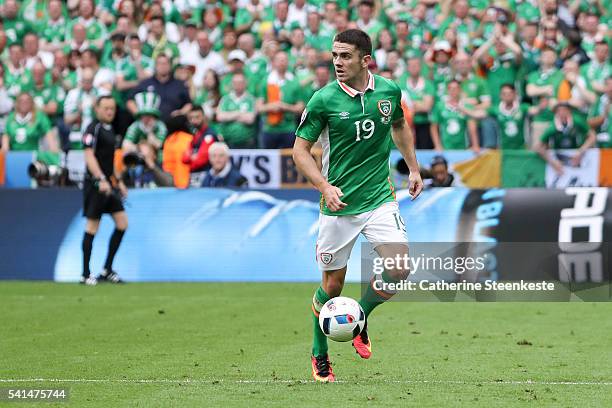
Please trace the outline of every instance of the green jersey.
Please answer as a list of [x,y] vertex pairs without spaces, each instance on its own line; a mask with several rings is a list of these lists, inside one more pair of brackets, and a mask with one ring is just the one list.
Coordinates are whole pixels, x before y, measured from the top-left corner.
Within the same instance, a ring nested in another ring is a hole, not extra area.
[[[554,68],[545,72],[541,70],[531,73],[528,77],[527,83],[540,87],[545,86],[552,86],[554,91],[553,97],[556,97],[560,85],[564,78],[563,74],[559,69]],[[533,117],[534,122],[547,122],[552,121],[554,114],[550,109],[546,108]],[[534,105],[538,103],[539,98],[535,98]]]
[[604,122],[595,130],[597,137],[597,147],[602,148],[612,148],[612,108],[610,108],[610,104],[612,103],[606,94],[603,94],[591,109],[588,117],[597,117],[604,116]]
[[167,135],[167,129],[164,123],[160,120],[156,120],[151,128],[147,129],[144,125],[141,120],[137,120],[128,127],[125,135],[125,139],[135,144],[138,144],[143,141],[147,140],[149,134],[153,135],[155,138],[163,144],[164,141]]
[[401,90],[395,83],[380,76],[369,74],[368,86],[363,94],[338,81],[331,82],[313,95],[304,112],[296,132],[297,136],[314,143],[319,139],[323,148],[323,166],[322,173],[329,183],[341,189],[343,193],[342,201],[348,205],[338,212],[331,212],[321,198],[321,213],[328,215],[350,215],[364,213],[394,199],[393,187],[389,178],[389,156],[392,145],[391,128],[393,122],[403,117],[401,102]]
[[[406,93],[406,95],[410,101],[423,101],[425,96],[430,96],[435,99],[435,90],[433,82],[428,80],[421,76],[415,84],[409,77],[401,79],[399,84],[402,91]],[[429,123],[429,115],[424,112],[414,113],[413,120],[415,124],[420,124]]]
[[46,25],[43,28],[41,34],[41,38],[45,40],[51,44],[59,45],[64,43],[66,35],[66,22],[62,17],[56,21],[48,21]]
[[492,104],[494,105],[500,102],[500,93],[502,85],[507,83],[511,84],[515,84],[518,74],[519,66],[517,65],[516,58],[512,52],[508,52],[502,55],[493,55],[493,63],[488,72],[486,81],[489,86],[489,92],[491,96]]
[[49,78],[41,88],[34,85],[26,91],[32,95],[34,103],[38,110],[43,108],[43,107],[51,102],[56,102],[57,106],[57,111],[55,116],[59,116],[63,114],[63,105],[66,94],[63,88],[56,84],[53,84]]
[[31,88],[33,85],[33,80],[32,76],[31,71],[24,67],[16,70],[12,70],[7,66],[5,66],[4,83],[8,94],[11,98],[15,99],[16,97],[22,90]]
[[554,119],[549,128],[541,135],[541,142],[553,149],[577,149],[582,145],[586,137],[588,130],[588,125],[577,115],[573,115],[573,121],[564,127]]
[[[250,125],[237,121],[223,122],[219,123],[218,128],[224,139],[231,148],[256,140],[256,122]],[[231,92],[221,98],[219,105],[219,110],[225,112],[234,112],[238,111],[244,113],[248,112],[255,113],[255,98],[249,93],[245,93],[239,97],[233,92]]]
[[[265,80],[260,83],[259,97],[263,99],[265,103],[269,102],[268,98],[269,94],[268,89],[269,85],[277,85],[280,89],[280,101],[290,104],[295,104],[303,100],[303,93],[299,84],[292,74],[287,72],[284,79],[280,79],[277,73],[274,70]],[[264,132],[273,133],[289,133],[294,131],[295,127],[295,121],[296,117],[294,113],[290,112],[283,112],[281,120],[277,123],[270,123],[269,114],[264,116],[265,121],[263,127]]]
[[465,79],[455,78],[460,81],[461,87],[462,90],[469,102],[473,104],[478,104],[488,100],[490,101],[491,97],[488,89],[486,81],[482,78],[470,73]]
[[13,44],[17,43],[21,44],[25,34],[29,29],[28,24],[19,18],[12,19],[6,18],[3,21],[3,28],[7,38],[7,44]]
[[591,60],[591,61],[581,66],[581,75],[584,77],[588,84],[596,83],[602,85],[608,77],[612,76],[612,65],[610,62],[600,63],[596,62],[598,61]]
[[444,149],[452,150],[467,149],[466,133],[468,117],[466,115],[447,103],[447,98],[445,97],[436,103],[432,112],[430,122],[438,125],[441,143]]
[[5,131],[9,138],[10,149],[16,151],[38,150],[39,146],[39,141],[51,130],[52,126],[47,116],[42,111],[36,111],[35,113],[31,113],[22,118],[15,112],[11,112],[6,120]]
[[506,108],[502,102],[499,105],[491,107],[489,110],[489,114],[495,118],[499,127],[501,135],[501,149],[524,149],[525,147],[524,129],[525,121],[527,118],[529,105],[516,103],[509,109]]

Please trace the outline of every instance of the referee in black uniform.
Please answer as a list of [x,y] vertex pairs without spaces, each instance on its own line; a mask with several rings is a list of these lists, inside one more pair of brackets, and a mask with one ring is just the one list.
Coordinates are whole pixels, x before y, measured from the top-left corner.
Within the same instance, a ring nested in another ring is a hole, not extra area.
[[[95,107],[96,118],[87,128],[83,137],[83,142],[86,167],[86,175],[84,185],[84,203],[83,214],[87,220],[82,244],[83,254],[83,272],[81,283],[94,286],[99,281],[118,283],[122,282],[118,274],[114,272],[112,266],[114,258],[128,225],[128,221],[121,199],[127,197],[127,189],[121,180],[120,175],[114,172],[114,159],[115,151],[120,145],[120,136],[116,134],[111,124],[115,116],[116,110],[116,104],[111,95],[98,97]],[[107,256],[103,271],[97,278],[91,275],[89,266],[94,237],[98,230],[101,217],[105,213],[111,214],[115,224],[115,229],[110,239]]]

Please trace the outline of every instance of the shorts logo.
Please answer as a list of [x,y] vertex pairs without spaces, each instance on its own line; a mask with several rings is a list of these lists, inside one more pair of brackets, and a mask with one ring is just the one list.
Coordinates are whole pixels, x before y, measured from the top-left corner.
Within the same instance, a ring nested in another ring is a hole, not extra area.
[[333,255],[330,253],[321,253],[320,256],[321,262],[326,265],[329,265],[333,259]]
[[390,116],[391,114],[391,102],[388,100],[379,100],[378,103],[378,108],[382,115],[386,117]]
[[350,113],[346,111],[344,111],[339,114],[340,119],[349,119],[349,117]]

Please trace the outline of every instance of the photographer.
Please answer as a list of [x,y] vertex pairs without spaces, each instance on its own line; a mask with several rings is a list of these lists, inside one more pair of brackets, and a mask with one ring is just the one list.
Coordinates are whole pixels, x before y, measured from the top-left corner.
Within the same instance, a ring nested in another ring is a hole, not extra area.
[[169,173],[165,172],[159,165],[156,159],[156,154],[154,148],[148,144],[144,143],[139,145],[139,151],[128,152],[124,156],[124,163],[127,169],[123,172],[122,179],[125,185],[130,188],[144,188],[167,187],[174,187],[173,176]]
[[[111,124],[116,112],[116,105],[112,96],[101,96],[96,100],[95,109],[96,118],[86,129],[83,136],[83,143],[86,166],[86,175],[84,185],[84,202],[83,215],[87,218],[82,246],[83,252],[83,272],[81,283],[88,285],[95,285],[99,281],[118,283],[122,282],[119,276],[112,268],[112,264],[128,224],[128,219],[123,207],[122,198],[127,198],[127,188],[114,168],[114,159],[115,151],[119,146],[120,137],[116,134]],[[102,274],[96,278],[90,274],[89,266],[94,237],[98,230],[101,216],[106,213],[111,214],[115,224],[115,229],[110,239],[107,256]],[[114,187],[111,181],[113,177],[117,181]]]

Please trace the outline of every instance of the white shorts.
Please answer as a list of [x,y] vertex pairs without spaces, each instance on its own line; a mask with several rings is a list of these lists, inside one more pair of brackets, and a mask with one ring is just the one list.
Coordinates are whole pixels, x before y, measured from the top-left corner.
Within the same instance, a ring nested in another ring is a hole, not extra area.
[[358,215],[331,216],[320,213],[319,220],[319,230],[316,251],[318,265],[321,271],[341,269],[347,265],[352,248],[360,233],[371,243],[375,246],[380,243],[408,243],[405,224],[400,214],[398,202],[394,201],[385,203],[376,209]]

